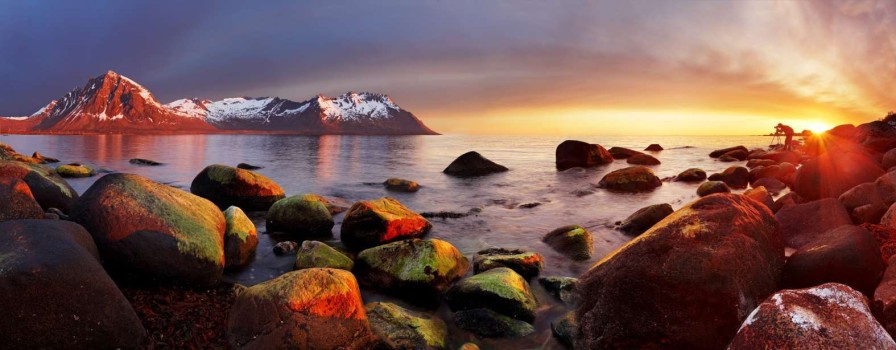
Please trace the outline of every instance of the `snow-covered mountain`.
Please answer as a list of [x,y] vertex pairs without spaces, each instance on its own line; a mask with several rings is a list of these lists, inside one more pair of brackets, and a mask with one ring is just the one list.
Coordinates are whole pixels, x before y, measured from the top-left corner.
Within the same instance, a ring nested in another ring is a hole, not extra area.
[[3,125],[16,124],[18,129],[34,132],[61,132],[78,133],[82,132],[117,133],[140,132],[266,132],[308,134],[436,134],[411,113],[400,108],[386,95],[370,93],[346,93],[334,99],[320,95],[301,103],[276,97],[256,98],[239,97],[213,101],[195,98],[179,100],[163,105],[144,87],[129,79],[109,70],[106,74],[90,80],[85,86],[75,89],[31,116],[0,119],[0,129],[11,129]]

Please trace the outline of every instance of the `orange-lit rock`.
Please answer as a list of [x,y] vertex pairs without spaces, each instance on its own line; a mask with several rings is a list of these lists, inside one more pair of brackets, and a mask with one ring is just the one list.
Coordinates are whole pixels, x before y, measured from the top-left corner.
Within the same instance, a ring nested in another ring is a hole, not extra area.
[[285,198],[284,192],[280,186],[272,180],[260,174],[251,171],[218,164],[214,164],[206,167],[195,177],[191,184],[190,191],[194,194],[210,200],[223,209],[233,205],[247,211],[267,210],[278,200]]
[[384,197],[376,200],[357,202],[347,212],[341,227],[341,240],[348,247],[355,250],[359,250],[399,240],[421,237],[428,233],[432,226],[430,222],[417,213],[407,208],[396,200],[388,197]]
[[0,221],[16,220],[21,219],[42,219],[44,215],[41,207],[34,198],[30,189],[26,183],[20,179],[7,177],[0,177],[0,209]]

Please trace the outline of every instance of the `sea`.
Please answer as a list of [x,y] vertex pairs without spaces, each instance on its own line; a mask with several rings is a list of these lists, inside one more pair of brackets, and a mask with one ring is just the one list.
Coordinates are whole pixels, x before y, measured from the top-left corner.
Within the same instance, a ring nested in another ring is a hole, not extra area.
[[[288,195],[311,193],[343,199],[348,203],[390,196],[417,212],[449,212],[466,213],[475,208],[474,215],[450,219],[431,219],[434,227],[428,237],[449,241],[470,258],[479,250],[492,247],[514,248],[535,251],[544,256],[545,267],[540,276],[579,276],[596,262],[631,239],[614,228],[614,224],[644,206],[667,202],[677,209],[696,199],[697,185],[667,181],[653,192],[633,194],[614,193],[598,188],[597,184],[605,173],[628,166],[623,159],[601,167],[557,171],[555,167],[555,147],[570,138],[609,147],[618,146],[641,150],[655,142],[666,149],[654,154],[663,164],[651,167],[660,178],[671,178],[687,168],[698,167],[711,174],[745,162],[723,163],[707,156],[712,150],[738,145],[766,149],[773,138],[766,136],[484,136],[476,135],[384,136],[185,135],[1,135],[0,140],[24,154],[36,151],[66,163],[77,162],[90,165],[104,172],[95,177],[67,180],[77,192],[83,193],[105,172],[133,173],[188,191],[193,178],[207,165],[247,163],[264,167],[258,171],[280,184]],[[450,326],[450,349],[471,340],[484,349],[563,349],[551,335],[550,322],[570,309],[549,296],[534,278],[530,285],[540,304],[536,318],[534,335],[512,339],[477,339],[471,334],[454,327],[444,302],[437,310],[425,310],[373,291],[363,290],[365,302],[386,300],[442,317]],[[272,248],[277,242],[265,233],[264,213],[249,213],[258,228],[260,242],[254,262],[242,270],[226,273],[226,280],[253,286],[292,270],[293,257],[273,255]],[[584,226],[594,234],[594,257],[588,261],[574,262],[542,243],[541,238],[552,229],[573,224]],[[489,159],[510,168],[508,172],[473,178],[454,178],[441,171],[457,157],[468,151],[476,151]],[[381,183],[392,176],[417,181],[423,187],[416,193],[388,192]],[[131,158],[143,158],[165,163],[161,166],[141,166],[128,163]],[[333,241],[338,240],[343,213],[336,216]]]

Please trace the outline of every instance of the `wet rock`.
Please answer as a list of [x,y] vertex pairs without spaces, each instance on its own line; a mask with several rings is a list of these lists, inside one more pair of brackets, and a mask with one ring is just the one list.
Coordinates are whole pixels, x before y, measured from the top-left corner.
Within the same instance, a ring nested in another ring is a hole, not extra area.
[[885,264],[880,255],[880,246],[870,232],[860,227],[848,225],[840,227],[824,233],[794,252],[789,258],[784,268],[784,273],[782,281],[784,288],[805,288],[828,282],[842,283],[871,296],[885,268]]
[[896,344],[871,314],[864,296],[860,293],[842,284],[829,283],[806,289],[780,291],[766,300],[755,310],[751,313],[728,346],[728,350],[753,349],[836,349],[840,348],[861,349],[895,349]]
[[567,313],[551,322],[551,328],[553,336],[562,344],[568,348],[573,348],[574,339],[576,338],[576,333],[578,326],[578,324],[575,319],[575,312],[571,311]]
[[812,200],[831,197],[836,198],[848,190],[862,183],[874,181],[884,173],[875,160],[861,153],[855,152],[828,152],[804,163],[796,172],[795,181],[793,185],[793,190],[806,200]]
[[17,178],[5,177],[0,177],[0,222],[5,221],[25,219],[40,219],[44,217],[44,212],[33,196],[30,187],[23,181]]
[[148,166],[158,166],[163,165],[162,163],[147,159],[138,158],[134,158],[129,160],[129,163],[137,165]]
[[688,182],[700,182],[706,180],[707,176],[706,172],[704,170],[697,168],[691,168],[685,170],[675,177],[675,181]]
[[43,155],[38,152],[34,152],[32,156],[32,158],[39,160],[41,164],[52,163],[57,163],[60,161],[59,160],[55,158],[49,157]]
[[273,248],[273,252],[278,256],[296,252],[299,246],[298,242],[290,241],[284,241],[276,244]]
[[734,146],[736,147],[732,147],[716,150],[711,152],[709,155],[712,158],[718,158],[725,154],[730,152],[733,151],[740,150],[744,152],[745,153],[749,153],[749,151],[746,147],[742,146]]
[[787,246],[795,248],[800,248],[812,241],[821,234],[841,226],[852,224],[852,220],[841,203],[837,199],[828,198],[821,200],[788,206],[781,209],[776,213],[776,217],[780,223],[782,232]]
[[237,166],[237,168],[241,169],[250,170],[257,170],[262,169],[265,167],[259,166],[258,166],[246,163],[239,163]]
[[746,196],[763,204],[771,210],[774,210],[775,206],[774,199],[768,191],[764,187],[760,186],[748,190],[743,193]]
[[365,305],[365,307],[371,328],[380,341],[382,347],[386,349],[403,350],[427,350],[446,349],[448,331],[445,322],[436,317],[408,310],[392,303],[382,302],[375,302]]
[[471,310],[481,308],[485,308],[510,317],[527,322],[532,322],[535,317],[535,309],[538,303],[531,292],[528,284],[524,278],[509,268],[499,267],[471,276],[460,281],[450,288],[446,294],[446,300],[452,311]]
[[225,268],[236,268],[246,266],[253,258],[257,249],[258,241],[256,228],[253,223],[239,207],[231,206],[223,212],[226,224],[224,239]]
[[886,270],[880,283],[876,288],[873,295],[873,309],[882,325],[890,335],[896,334],[896,265],[891,261]]
[[578,283],[578,279],[570,277],[548,276],[550,277],[542,277],[538,278],[538,282],[542,285],[549,294],[569,305],[575,305],[578,299],[575,291]]
[[355,263],[349,257],[326,244],[318,241],[304,241],[296,254],[295,269],[300,269],[320,267],[339,269],[351,271]]
[[508,171],[509,169],[490,160],[485,158],[477,152],[471,151],[460,156],[451,163],[447,168],[443,170],[443,173],[458,177],[470,177],[481,176]]
[[97,250],[89,234],[80,226],[72,222],[53,220],[19,220],[0,223],[0,309],[5,314],[0,319],[0,347],[11,349],[72,349],[76,348],[95,349],[138,348],[147,334],[134,310],[99,263]]
[[740,161],[740,160],[732,156],[725,154],[727,155],[723,155],[717,159],[721,162],[735,162]]
[[359,252],[355,264],[355,272],[363,285],[379,289],[425,303],[448,288],[451,284],[459,279],[469,270],[470,264],[467,258],[448,242],[436,239],[412,239],[382,245]]
[[754,187],[765,187],[767,191],[769,191],[772,195],[776,195],[787,188],[786,184],[779,180],[774,178],[761,178],[756,181],[751,185]]
[[531,334],[535,331],[534,327],[529,323],[509,317],[485,308],[475,308],[477,309],[463,310],[454,313],[453,319],[456,325],[460,328],[474,333],[482,337],[522,337]]
[[541,205],[543,203],[537,202],[531,202],[527,203],[524,203],[518,206],[518,208],[525,209],[529,209],[537,207]]
[[262,211],[267,210],[277,201],[285,197],[282,188],[272,180],[262,175],[246,170],[218,164],[206,166],[192,181],[190,189],[192,193],[210,200],[220,207],[225,208],[233,205],[248,211]]
[[737,149],[724,153],[721,157],[720,155],[720,159],[724,157],[728,157],[736,160],[737,161],[743,161],[747,159],[748,155],[748,151],[746,151],[741,149]]
[[640,155],[635,155],[628,158],[627,161],[628,164],[639,165],[658,165],[662,163],[659,160],[652,156],[647,154],[638,154]]
[[778,198],[775,202],[775,209],[773,210],[776,214],[780,209],[790,206],[804,202],[795,192],[790,192]]
[[276,278],[248,288],[238,295],[229,314],[227,324],[227,338],[232,347],[242,349],[361,349],[369,347],[374,338],[369,326],[357,282],[351,273],[343,270],[322,268],[311,268],[286,273]]
[[304,194],[306,199],[319,201],[325,205],[331,215],[335,215],[346,211],[353,204],[345,199],[334,197],[326,197],[315,194]]
[[83,225],[94,238],[107,266],[124,274],[143,279],[155,279],[195,285],[212,285],[219,282],[224,268],[224,234],[226,227],[224,215],[213,203],[190,193],[154,182],[141,176],[129,174],[109,174],[99,179],[83,194],[72,216],[75,221]]
[[544,266],[544,260],[542,256],[535,252],[521,250],[517,249],[489,248],[478,252],[473,258],[474,273],[480,273],[494,268],[503,267],[510,268],[528,280],[538,275]]
[[749,170],[745,167],[737,166],[733,166],[726,169],[722,172],[713,174],[707,178],[711,181],[721,181],[726,183],[730,187],[739,189],[746,188],[749,183]]
[[96,172],[90,167],[76,163],[69,164],[57,166],[55,170],[57,174],[64,178],[77,178],[90,177],[96,175]]
[[605,148],[600,145],[587,143],[582,141],[570,140],[566,140],[557,146],[555,153],[556,157],[556,168],[562,171],[570,168],[579,167],[585,168],[608,164],[613,162],[613,157]]
[[771,152],[766,152],[761,155],[757,159],[770,160],[776,163],[774,164],[784,163],[799,164],[802,160],[802,156],[798,153],[794,151],[773,151]]
[[480,350],[479,346],[473,343],[469,343],[469,342],[461,345],[458,349],[459,350]]
[[332,229],[335,223],[325,203],[320,200],[320,196],[307,194],[292,196],[279,200],[272,205],[268,211],[266,219],[267,233],[281,233],[297,239],[301,239],[328,236],[332,235]]
[[555,250],[574,260],[589,260],[593,253],[593,240],[591,232],[577,225],[571,225],[558,228],[546,234],[542,240],[544,242]]
[[479,208],[475,208],[463,213],[459,212],[442,211],[438,212],[423,212],[419,214],[427,219],[431,218],[448,219],[456,219],[466,217],[471,215],[478,214],[482,210],[473,210]]
[[658,177],[650,169],[643,166],[633,166],[613,171],[605,175],[599,182],[599,186],[610,190],[622,192],[646,192],[653,191],[656,187],[660,187],[662,183]]
[[767,166],[779,164],[776,161],[768,159],[751,159],[747,161],[746,166],[747,168],[751,169],[762,166]]
[[398,178],[391,178],[386,180],[383,184],[387,190],[399,192],[407,192],[409,193],[416,192],[421,188],[417,182]]
[[615,159],[626,159],[633,156],[638,155],[644,153],[627,148],[619,147],[614,147],[609,148],[608,153]]
[[704,197],[712,194],[719,193],[730,193],[731,191],[727,184],[721,181],[707,181],[699,186],[696,192],[700,197]]
[[621,231],[631,235],[638,235],[642,233],[664,218],[671,214],[674,211],[670,204],[663,203],[648,206],[640,209],[635,212],[622,221],[618,228]]
[[359,250],[395,241],[421,237],[428,233],[432,226],[430,222],[417,213],[410,210],[396,200],[388,197],[384,197],[376,200],[357,202],[351,207],[343,220],[341,228],[341,240],[350,249]]
[[661,145],[657,144],[650,144],[649,146],[645,148],[645,151],[658,152],[664,150],[664,149]]
[[717,194],[702,198],[681,208],[650,230],[610,254],[584,274],[578,285],[580,299],[576,314],[580,326],[575,347],[583,349],[608,348],[663,348],[716,349],[723,348],[735,333],[746,315],[766,297],[777,289],[784,261],[784,248],[777,222],[768,209],[756,202],[736,194]]

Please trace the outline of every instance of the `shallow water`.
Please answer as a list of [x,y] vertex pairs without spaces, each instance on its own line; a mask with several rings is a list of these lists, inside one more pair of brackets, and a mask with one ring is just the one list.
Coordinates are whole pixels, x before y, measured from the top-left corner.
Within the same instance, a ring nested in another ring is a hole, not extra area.
[[[259,172],[278,182],[288,195],[311,193],[343,198],[351,202],[388,196],[398,199],[412,210],[465,212],[480,207],[481,213],[458,219],[434,219],[430,237],[449,241],[469,257],[479,250],[490,247],[518,248],[537,251],[546,259],[542,276],[557,275],[577,277],[596,261],[630,239],[612,228],[614,222],[621,220],[639,208],[656,203],[669,203],[676,209],[697,198],[695,193],[697,185],[669,182],[651,193],[635,194],[610,193],[595,186],[606,172],[628,166],[623,160],[592,169],[575,169],[559,172],[554,168],[554,149],[564,139],[577,139],[610,147],[619,146],[640,150],[652,143],[660,143],[666,150],[653,154],[664,163],[653,168],[660,178],[671,177],[688,168],[700,167],[710,174],[744,162],[722,163],[708,157],[710,150],[731,146],[766,147],[771,138],[758,136],[731,137],[679,136],[582,136],[578,137],[470,136],[455,135],[386,137],[362,136],[198,135],[89,135],[79,136],[7,135],[0,138],[21,153],[39,152],[66,162],[80,162],[111,171],[133,173],[188,190],[193,177],[209,164],[217,163],[233,165],[242,162],[264,166]],[[274,256],[270,248],[275,242],[264,233],[264,213],[250,213],[259,230],[260,243],[255,262],[243,270],[227,274],[228,280],[251,286],[291,270],[293,258]],[[549,322],[566,309],[545,293],[533,278],[531,285],[542,305],[536,319],[536,333],[523,339],[477,341],[484,349],[561,348],[550,336]],[[595,234],[595,255],[590,261],[574,262],[557,253],[541,242],[541,237],[552,229],[571,224],[586,226]],[[470,179],[454,178],[440,173],[455,157],[474,149],[486,157],[511,169],[505,173]],[[417,180],[423,187],[419,192],[411,194],[386,191],[380,183],[391,176]],[[82,194],[98,177],[68,180]],[[157,167],[137,166],[127,162],[132,158],[144,158],[166,163]],[[475,340],[470,334],[453,330],[452,343]],[[335,217],[334,239],[338,239],[342,214]],[[385,299],[376,293],[365,291],[365,301]],[[452,324],[444,304],[437,312]],[[520,203],[541,203],[533,208],[519,208]]]

